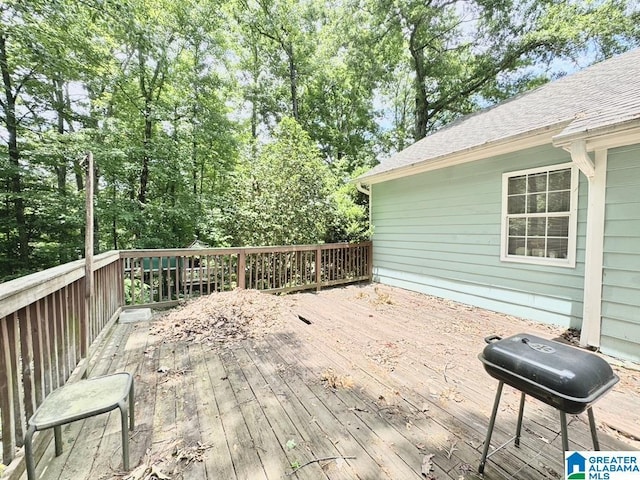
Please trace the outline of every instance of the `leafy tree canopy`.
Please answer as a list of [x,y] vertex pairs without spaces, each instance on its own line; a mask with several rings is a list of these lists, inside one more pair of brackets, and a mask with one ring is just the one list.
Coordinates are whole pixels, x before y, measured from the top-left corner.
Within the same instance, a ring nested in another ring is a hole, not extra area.
[[589,0],[561,2],[546,0],[348,0],[344,1],[292,0],[113,0],[96,2],[72,0],[4,0],[0,5],[0,281],[78,258],[83,254],[85,155],[91,149],[95,159],[95,251],[140,247],[183,247],[197,238],[213,246],[357,240],[368,238],[368,198],[347,181],[385,156],[461,116],[564,74],[557,65],[582,66],[637,46],[640,41],[640,6],[631,0]]

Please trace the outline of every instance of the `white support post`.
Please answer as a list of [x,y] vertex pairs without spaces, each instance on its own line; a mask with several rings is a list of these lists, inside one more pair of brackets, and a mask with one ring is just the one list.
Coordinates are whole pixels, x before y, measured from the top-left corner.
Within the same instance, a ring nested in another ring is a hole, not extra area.
[[600,347],[602,294],[604,233],[605,221],[605,206],[607,162],[607,150],[596,150],[595,157],[593,176],[587,176],[588,182],[588,203],[586,237],[583,312],[583,319],[580,340],[580,346],[585,346]]

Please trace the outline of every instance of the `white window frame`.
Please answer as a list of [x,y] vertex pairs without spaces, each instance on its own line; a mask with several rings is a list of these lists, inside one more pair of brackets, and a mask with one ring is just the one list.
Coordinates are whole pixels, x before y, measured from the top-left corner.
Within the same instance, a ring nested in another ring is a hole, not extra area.
[[[524,263],[527,264],[575,268],[576,262],[577,224],[579,178],[579,171],[575,164],[569,162],[567,163],[503,173],[502,178],[502,205],[501,228],[501,249],[500,260],[504,262]],[[545,172],[550,172],[564,169],[571,169],[571,184],[568,235],[567,258],[553,258],[517,255],[508,255],[508,182],[511,177],[535,174]]]

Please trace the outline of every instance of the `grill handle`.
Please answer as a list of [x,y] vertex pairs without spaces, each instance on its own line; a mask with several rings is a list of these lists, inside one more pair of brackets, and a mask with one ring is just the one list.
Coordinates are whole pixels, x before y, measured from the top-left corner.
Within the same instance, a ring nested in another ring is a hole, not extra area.
[[493,343],[502,339],[502,337],[496,334],[485,337],[484,339],[487,344],[489,344]]

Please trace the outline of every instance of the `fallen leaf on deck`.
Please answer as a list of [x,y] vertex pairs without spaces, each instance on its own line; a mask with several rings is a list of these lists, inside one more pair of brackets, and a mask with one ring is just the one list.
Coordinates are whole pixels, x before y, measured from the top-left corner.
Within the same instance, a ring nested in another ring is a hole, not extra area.
[[134,469],[128,476],[124,477],[124,480],[171,480],[171,478],[162,472],[157,470],[155,466],[150,466],[146,464],[142,464]]
[[434,457],[434,454],[428,454],[423,457],[421,472],[424,477],[430,477],[430,473],[433,468],[432,458]]
[[287,449],[291,450],[295,448],[297,445],[297,444],[294,439],[291,439],[287,441],[286,444]]
[[179,461],[183,461],[187,465],[195,461],[202,462],[204,459],[204,453],[213,446],[211,445],[198,442],[194,445],[177,449],[176,450],[174,455]]
[[321,374],[321,380],[326,387],[335,390],[339,388],[349,389],[353,387],[353,379],[349,376],[335,374],[331,368]]

